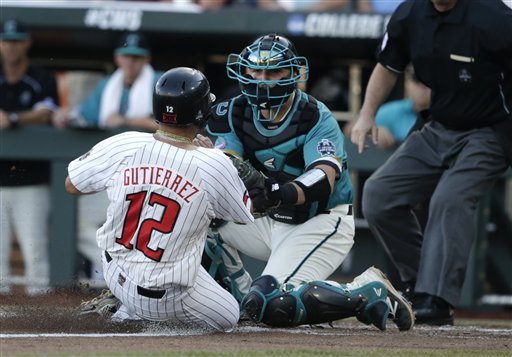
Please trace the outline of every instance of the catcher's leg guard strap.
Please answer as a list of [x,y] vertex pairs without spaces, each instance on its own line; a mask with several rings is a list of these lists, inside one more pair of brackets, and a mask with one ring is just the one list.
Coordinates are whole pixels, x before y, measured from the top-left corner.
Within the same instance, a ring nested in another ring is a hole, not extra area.
[[223,241],[219,233],[214,230],[210,230],[205,246],[205,252],[211,260],[210,268],[207,268],[210,275],[216,280],[220,279],[223,286],[226,287],[240,304],[243,297],[248,290],[251,283],[251,277],[244,268],[236,249],[226,245]]

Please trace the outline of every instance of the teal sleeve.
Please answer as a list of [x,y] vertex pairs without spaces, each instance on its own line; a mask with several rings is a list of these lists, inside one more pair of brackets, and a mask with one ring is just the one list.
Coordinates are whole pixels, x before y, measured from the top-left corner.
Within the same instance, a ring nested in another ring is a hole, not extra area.
[[87,122],[91,124],[98,125],[99,119],[99,112],[102,94],[105,88],[108,78],[105,78],[100,81],[91,94],[82,104],[79,109],[81,115]]
[[324,157],[331,157],[336,159],[340,164],[344,161],[346,161],[346,154],[344,150],[344,136],[336,120],[332,114],[323,103],[318,102],[318,106],[320,111],[320,119],[313,129],[307,134],[306,141],[304,145],[304,154],[305,166],[307,167],[314,161]]
[[388,102],[381,107],[377,113],[375,121],[377,126],[387,128],[397,141],[404,141],[410,129],[414,124],[416,120],[416,114],[414,110],[412,99],[405,99]]
[[388,129],[393,135],[396,138],[394,131],[394,120],[398,113],[396,106],[394,102],[390,102],[381,106],[377,113],[376,112],[375,122],[378,127],[384,127]]
[[353,192],[348,170],[346,169],[347,157],[344,147],[345,138],[341,130],[337,121],[327,107],[322,103],[318,102],[321,117],[319,121],[307,136],[304,146],[304,158],[306,167],[310,166],[312,162],[323,159],[335,159],[339,164],[342,169],[340,177],[334,182],[334,189],[329,199],[328,208],[331,208],[339,204],[353,203]]

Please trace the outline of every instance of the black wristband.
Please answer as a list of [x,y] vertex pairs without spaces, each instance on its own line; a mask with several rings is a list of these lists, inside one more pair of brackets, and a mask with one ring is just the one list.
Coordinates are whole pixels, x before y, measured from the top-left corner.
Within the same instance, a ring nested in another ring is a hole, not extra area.
[[284,205],[293,205],[297,203],[298,197],[298,193],[296,187],[291,183],[287,183],[280,186],[281,200],[281,204]]

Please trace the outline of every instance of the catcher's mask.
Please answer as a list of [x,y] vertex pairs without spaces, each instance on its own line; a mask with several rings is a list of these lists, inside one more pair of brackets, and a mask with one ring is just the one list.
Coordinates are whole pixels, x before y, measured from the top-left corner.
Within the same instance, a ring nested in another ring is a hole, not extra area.
[[[298,55],[292,42],[284,37],[274,34],[269,34],[259,38],[246,48],[239,54],[229,54],[227,61],[227,74],[229,78],[237,80],[242,93],[248,100],[253,110],[253,115],[255,119],[263,121],[272,121],[275,115],[296,89],[297,83],[307,81],[309,70],[307,59]],[[248,74],[248,70],[263,70],[270,71],[285,68],[290,70],[287,76],[276,80],[256,79]],[[262,109],[270,109],[270,118],[264,118],[261,114]]]
[[162,75],[157,82],[153,94],[153,111],[156,121],[163,124],[174,126],[184,126],[195,125],[201,127],[205,125],[213,102],[216,98],[210,91],[210,86],[206,77],[198,70],[186,67],[178,67],[169,70]]

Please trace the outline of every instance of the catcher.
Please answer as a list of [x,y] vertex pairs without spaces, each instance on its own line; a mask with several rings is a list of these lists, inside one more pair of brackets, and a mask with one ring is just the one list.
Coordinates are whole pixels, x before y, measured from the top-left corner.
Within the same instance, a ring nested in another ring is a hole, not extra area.
[[[210,237],[217,238],[207,246],[215,261],[219,256],[233,292],[250,318],[274,326],[289,326],[333,321],[344,317],[357,315],[360,320],[384,330],[389,312],[401,331],[410,329],[414,322],[411,308],[378,269],[370,268],[351,284],[343,285],[325,281],[344,261],[354,242],[355,227],[351,204],[353,196],[344,148],[344,137],[335,118],[325,105],[297,88],[298,83],[306,81],[308,76],[307,58],[298,55],[293,44],[282,36],[271,34],[259,38],[239,54],[231,54],[228,58],[227,69],[228,77],[237,80],[242,94],[216,105],[207,126],[209,134],[216,136],[215,146],[230,156],[249,192],[253,205],[253,213],[258,219],[246,226],[229,223],[218,223]],[[267,263],[260,277],[253,281],[243,268],[238,251]]]

